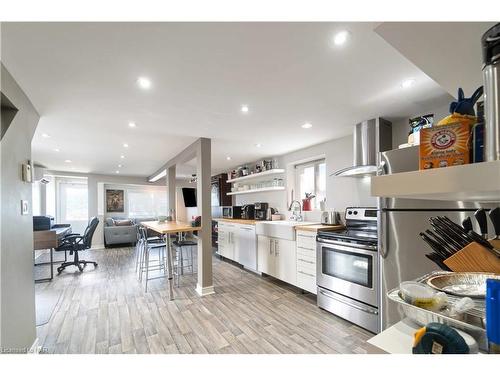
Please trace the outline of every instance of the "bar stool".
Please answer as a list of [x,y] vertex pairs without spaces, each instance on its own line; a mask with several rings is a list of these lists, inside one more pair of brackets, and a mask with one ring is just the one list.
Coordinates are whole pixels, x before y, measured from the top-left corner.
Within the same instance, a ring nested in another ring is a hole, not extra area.
[[[138,224],[136,227],[136,237],[137,237],[135,253],[135,272],[137,273],[143,256],[144,242],[144,237],[141,232],[141,228],[145,230],[147,236],[147,229]],[[160,243],[164,245],[165,244],[163,235],[159,235],[157,236],[147,237],[147,242],[151,244],[155,244]]]
[[[173,242],[176,252],[176,263],[174,266],[174,274],[176,281],[178,287],[180,283],[180,276],[184,274],[184,269],[190,269],[189,274],[194,275],[194,263],[195,257],[193,254],[193,248],[197,246],[197,241],[193,240],[188,240],[184,237],[182,233],[178,233],[178,239]],[[184,250],[188,250],[187,257],[185,258],[184,254]]]
[[[146,227],[140,226],[138,230],[140,239],[139,254],[138,253],[139,260],[138,269],[139,273],[138,278],[141,283],[145,272],[145,292],[147,292],[148,281],[151,280],[166,277],[165,256],[165,252],[166,246],[165,242],[149,241],[148,240]],[[163,275],[153,277],[149,277],[149,272],[154,270],[163,271]],[[158,253],[158,260],[150,259],[150,255],[155,249]]]

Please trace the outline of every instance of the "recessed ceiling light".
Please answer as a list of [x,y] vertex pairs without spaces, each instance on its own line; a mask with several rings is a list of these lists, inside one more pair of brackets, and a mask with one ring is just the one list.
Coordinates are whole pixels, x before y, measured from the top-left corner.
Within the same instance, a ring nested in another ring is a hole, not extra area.
[[117,174],[121,173],[117,170],[114,172]]
[[151,88],[152,84],[149,78],[145,77],[140,77],[137,79],[137,83],[140,88],[146,90],[150,88]]
[[241,112],[246,113],[250,112],[249,111],[249,109],[248,105],[242,105],[241,108]]
[[126,142],[125,144],[124,142],[123,147],[128,148],[129,146]]
[[128,125],[130,128],[135,128],[136,126],[135,122],[129,122]]
[[60,152],[60,149],[56,148],[52,150],[55,152]]
[[123,159],[126,157],[123,155],[121,155],[120,158]]
[[46,138],[50,138],[50,135],[46,133],[44,133],[43,132],[42,137]]
[[119,163],[118,168],[121,168],[123,166],[120,164]]
[[66,158],[65,163],[71,163],[72,161],[68,159],[67,160]]
[[411,79],[407,79],[403,81],[402,80],[401,87],[404,88],[409,88],[413,86],[415,84],[416,80],[412,78]]
[[305,129],[308,129],[312,127],[312,124],[310,123],[306,123],[301,126],[301,127]]
[[227,155],[226,160],[230,161],[228,160],[231,160],[231,158],[232,157],[228,156]]
[[344,30],[339,32],[334,35],[333,41],[336,46],[340,46],[344,44],[347,40],[349,36],[349,32]]
[[261,143],[257,143],[256,142],[255,147],[259,148],[263,146],[262,145]]

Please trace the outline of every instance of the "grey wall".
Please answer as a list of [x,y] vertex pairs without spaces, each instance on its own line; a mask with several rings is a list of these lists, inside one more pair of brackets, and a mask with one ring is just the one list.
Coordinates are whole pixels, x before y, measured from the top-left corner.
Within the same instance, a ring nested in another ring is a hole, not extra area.
[[[1,271],[0,284],[0,304],[1,308],[0,325],[0,346],[4,348],[30,348],[36,338],[35,321],[35,300],[33,274],[33,232],[31,211],[32,193],[32,185],[21,181],[21,165],[28,162],[31,158],[31,141],[38,123],[39,115],[27,97],[7,70],[1,64],[1,90],[7,97],[19,110],[1,141],[1,235],[0,266]],[[30,207],[30,215],[21,216],[21,200],[28,200]]]

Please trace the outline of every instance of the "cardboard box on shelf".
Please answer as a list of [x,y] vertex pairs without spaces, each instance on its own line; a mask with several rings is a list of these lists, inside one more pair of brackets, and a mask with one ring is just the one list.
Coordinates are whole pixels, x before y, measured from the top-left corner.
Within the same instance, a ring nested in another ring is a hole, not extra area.
[[420,170],[445,167],[470,163],[470,133],[471,127],[470,123],[464,122],[458,122],[420,130],[420,144],[419,148],[420,162]]

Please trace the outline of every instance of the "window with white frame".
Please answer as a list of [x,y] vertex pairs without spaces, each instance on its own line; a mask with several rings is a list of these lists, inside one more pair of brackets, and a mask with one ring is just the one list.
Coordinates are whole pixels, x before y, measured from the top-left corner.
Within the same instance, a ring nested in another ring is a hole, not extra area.
[[155,217],[167,214],[167,194],[166,189],[127,189],[128,217]]
[[306,194],[312,194],[316,197],[312,199],[312,209],[320,209],[320,203],[326,196],[326,165],[325,158],[313,161],[295,165],[295,175],[296,179],[295,188],[295,199],[301,201],[306,198]]

